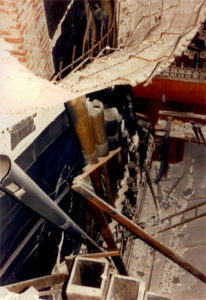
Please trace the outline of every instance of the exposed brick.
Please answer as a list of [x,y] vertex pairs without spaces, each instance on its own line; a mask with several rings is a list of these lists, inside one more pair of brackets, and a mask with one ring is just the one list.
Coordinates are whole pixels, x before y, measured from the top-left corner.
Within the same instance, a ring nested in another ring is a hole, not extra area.
[[19,60],[19,62],[24,63],[28,62],[27,61],[27,58],[25,57],[20,57]]
[[29,25],[25,24],[20,31],[20,35],[22,36],[25,31],[28,27],[28,26]]
[[12,55],[21,56],[25,56],[26,54],[26,52],[22,52],[13,50],[14,51],[10,51],[10,52]]
[[8,29],[20,29],[20,25],[18,24],[14,25],[16,26],[9,26]]
[[18,46],[18,50],[23,50],[24,48],[22,45],[20,46]]
[[5,40],[6,41],[10,43],[19,44],[23,43],[23,38],[12,38],[8,37],[10,38],[4,38]]
[[9,2],[8,0],[7,5],[7,6],[11,7],[16,8],[16,3],[13,2]]
[[27,8],[28,8],[32,5],[32,1],[28,1],[27,4]]
[[6,30],[8,31],[4,30],[0,30],[0,34],[1,36],[5,36],[8,35],[6,36],[11,35],[10,31]]
[[44,9],[43,0],[0,0],[0,8],[3,9],[4,13],[3,17],[8,20],[2,23],[6,25],[1,29],[0,33],[7,42],[14,44],[11,53],[16,56],[21,63],[22,63],[36,74],[44,78],[50,78],[53,72],[52,57],[50,50],[48,33]]
[[42,14],[44,11],[42,6],[41,6],[36,10],[36,14]]
[[17,16],[17,20],[18,22],[20,18],[24,12],[24,7],[19,14]]
[[37,15],[36,19],[35,17],[35,22],[38,22],[41,16],[40,13],[39,15]]
[[33,7],[35,10],[38,6],[39,5],[42,3],[39,1],[37,1],[33,3]]
[[0,7],[0,13],[6,14],[7,15],[11,15],[15,13],[16,12],[12,10],[12,11],[4,9],[1,9]]
[[44,37],[44,35],[41,35],[39,42],[41,43]]

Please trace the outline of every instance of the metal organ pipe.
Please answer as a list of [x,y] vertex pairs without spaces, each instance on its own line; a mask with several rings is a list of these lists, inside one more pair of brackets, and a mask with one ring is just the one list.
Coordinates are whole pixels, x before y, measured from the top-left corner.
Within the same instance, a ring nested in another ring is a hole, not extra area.
[[107,155],[108,155],[108,145],[107,141],[105,124],[104,115],[104,109],[103,105],[100,101],[95,99],[91,102],[88,102],[88,110],[91,122],[96,148],[98,157],[103,157]]
[[[103,157],[107,155],[108,155],[108,145],[106,133],[106,129],[104,115],[104,108],[103,103],[96,99],[91,102],[88,102],[88,110],[91,122],[95,143],[96,148],[98,157]],[[111,184],[111,182],[108,170],[107,164],[104,164],[101,169],[103,175],[106,188],[107,195],[108,197],[109,203],[113,205],[114,200],[113,195]]]
[[83,97],[76,98],[67,102],[66,106],[68,109],[73,124],[81,145],[86,163],[91,164],[93,164],[97,162],[97,157],[92,130],[88,113],[85,96],[81,96]]

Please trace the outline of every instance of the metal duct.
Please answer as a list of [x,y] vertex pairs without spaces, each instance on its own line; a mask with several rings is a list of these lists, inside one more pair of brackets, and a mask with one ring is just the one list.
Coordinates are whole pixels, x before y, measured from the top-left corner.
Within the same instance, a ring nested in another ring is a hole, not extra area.
[[71,230],[72,230],[83,238],[85,242],[88,241],[95,249],[102,250],[80,227],[67,216],[65,212],[54,202],[48,196],[21,168],[6,155],[0,155],[0,179],[1,187],[4,191],[8,193],[21,202],[32,209],[43,217],[50,221],[62,229],[69,232]]

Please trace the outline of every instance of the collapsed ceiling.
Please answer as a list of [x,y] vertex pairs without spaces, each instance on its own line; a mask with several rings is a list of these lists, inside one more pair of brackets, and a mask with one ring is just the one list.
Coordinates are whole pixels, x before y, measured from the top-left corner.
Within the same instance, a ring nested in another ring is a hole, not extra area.
[[[133,86],[145,81],[149,82],[149,80],[172,63],[176,56],[180,55],[186,48],[206,18],[206,2],[199,0],[192,1],[182,0],[178,0],[174,1],[168,0],[137,1],[129,0],[122,1],[118,0],[116,3],[118,35],[117,42],[117,48],[112,49],[112,54],[95,59],[83,70],[77,70],[69,74],[62,82],[61,86],[67,88],[74,93],[86,93],[120,84],[129,84]],[[105,53],[106,49],[101,51]]]
[[[113,49],[111,44],[102,48],[96,57],[90,56],[84,57],[80,64],[76,67],[62,80],[56,85],[48,81],[36,76],[30,71],[16,61],[14,57],[10,56],[4,45],[2,48],[0,60],[1,64],[1,90],[2,102],[1,113],[11,117],[18,113],[18,118],[26,117],[32,112],[59,104],[81,95],[117,85],[129,84],[133,86],[137,85],[142,82],[148,84],[153,77],[173,62],[174,58],[183,52],[199,29],[206,18],[206,0],[195,0],[191,1],[183,0],[149,0],[145,1],[123,0],[117,0],[115,5],[117,34],[116,42]],[[85,67],[85,59],[88,63]]]

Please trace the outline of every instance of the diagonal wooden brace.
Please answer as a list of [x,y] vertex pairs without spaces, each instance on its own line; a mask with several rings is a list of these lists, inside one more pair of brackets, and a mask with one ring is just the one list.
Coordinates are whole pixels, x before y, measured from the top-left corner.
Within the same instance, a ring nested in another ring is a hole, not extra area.
[[147,233],[143,231],[140,227],[120,213],[113,207],[96,195],[89,189],[87,184],[83,183],[74,183],[72,188],[79,193],[88,200],[89,203],[91,203],[109,215],[117,221],[135,235],[140,238],[150,246],[155,249],[168,258],[180,266],[194,276],[206,284],[206,276],[190,264],[177,255],[177,254],[159,242]]
[[[89,203],[90,206],[94,214],[96,223],[99,227],[101,233],[108,247],[109,251],[117,251],[118,255],[112,257],[112,259],[116,267],[120,274],[124,275],[128,275],[127,269],[126,268],[122,259],[122,257],[117,246],[112,233],[108,225],[108,223],[103,211],[99,209],[95,204]],[[103,166],[104,166],[107,161],[111,159],[114,155],[118,154],[121,150],[121,148],[119,147],[108,155],[102,159],[97,163],[93,165],[86,171],[82,174],[78,176],[74,179],[74,181],[81,185],[84,184],[82,180],[86,178],[87,176],[91,175],[94,186],[96,185],[96,192],[99,192],[98,184],[99,186],[98,169]],[[91,190],[89,191],[93,191],[93,187],[89,186],[86,186]]]

